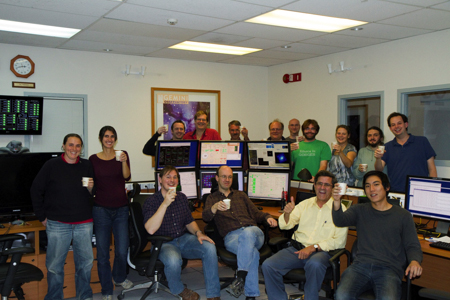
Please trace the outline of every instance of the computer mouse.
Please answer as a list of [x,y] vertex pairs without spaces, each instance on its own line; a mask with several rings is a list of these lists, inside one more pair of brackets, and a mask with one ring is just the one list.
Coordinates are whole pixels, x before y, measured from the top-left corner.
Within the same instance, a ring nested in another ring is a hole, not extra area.
[[257,206],[258,211],[259,210],[263,210],[263,207],[259,206]]

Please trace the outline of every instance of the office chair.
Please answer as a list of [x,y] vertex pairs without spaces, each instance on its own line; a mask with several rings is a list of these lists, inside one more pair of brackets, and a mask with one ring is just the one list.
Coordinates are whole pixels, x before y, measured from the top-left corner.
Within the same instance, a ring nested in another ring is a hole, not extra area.
[[[164,265],[158,258],[163,242],[167,242],[173,240],[173,238],[166,236],[161,236],[149,235],[145,229],[141,204],[133,201],[129,205],[130,209],[129,226],[130,243],[129,256],[129,265],[139,273],[139,275],[152,279],[151,281],[136,285],[132,288],[123,291],[118,295],[118,299],[122,300],[127,292],[145,288],[146,290],[141,299],[143,300],[152,292],[158,293],[160,289],[181,300],[181,297],[172,294],[169,289],[164,274]],[[146,251],[145,249],[149,241],[152,243],[152,249]],[[186,265],[186,260],[183,260],[183,269]],[[135,192],[134,197],[136,198],[137,194]]]
[[[2,243],[0,255],[0,287],[2,300],[7,300],[12,290],[19,300],[24,300],[24,293],[21,286],[28,282],[43,280],[44,274],[38,267],[31,264],[20,262],[23,254],[30,253],[34,253],[34,249],[30,247],[11,248],[13,241],[16,240],[23,239],[23,236],[17,235],[4,235],[0,237],[0,243]],[[6,262],[9,256],[11,256],[10,262]]]
[[[326,298],[333,298],[334,296],[336,286],[340,279],[340,259],[343,254],[347,255],[347,263],[350,259],[350,253],[345,249],[337,249],[329,252],[331,256],[329,260],[330,266],[327,268],[322,286],[322,290],[326,291]],[[293,269],[283,276],[284,283],[289,283],[294,284],[298,283],[298,289],[303,292],[304,288],[304,285],[306,281],[306,276],[305,271],[302,267],[297,269]],[[288,242],[291,241],[292,234],[293,234],[297,227],[296,225],[294,228],[287,230],[279,230],[284,232],[284,236],[290,236],[288,237],[275,237],[270,239],[269,244],[273,251],[275,253],[279,251],[284,248],[288,247]]]
[[[219,280],[224,283],[220,285],[222,290],[227,287],[237,278],[237,256],[233,253],[227,250],[226,250],[223,237],[219,235],[214,219],[206,224],[204,231],[206,235],[210,237],[214,241],[219,259],[225,264],[230,267],[235,271],[234,277],[220,277]],[[264,245],[259,249],[260,257],[260,265],[266,259],[272,255],[272,251],[268,245],[268,237],[269,225],[266,221],[264,224],[257,224],[264,227],[263,231],[265,236]]]
[[[411,280],[408,275],[407,277],[406,275],[406,287],[402,285],[402,298],[400,299],[410,300],[411,298]],[[358,300],[374,300],[376,299],[375,294],[372,289],[364,292],[362,294],[358,296]],[[356,258],[358,249],[357,243],[357,239],[355,239],[354,243],[353,243],[351,251],[350,260],[348,260],[348,262],[353,263],[353,262]]]

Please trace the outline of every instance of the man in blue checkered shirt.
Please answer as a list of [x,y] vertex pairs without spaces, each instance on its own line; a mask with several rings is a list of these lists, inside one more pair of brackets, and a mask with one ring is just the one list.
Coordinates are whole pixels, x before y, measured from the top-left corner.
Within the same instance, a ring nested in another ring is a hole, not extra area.
[[218,274],[218,263],[215,245],[211,239],[202,233],[192,216],[188,204],[187,196],[180,192],[175,192],[179,182],[179,172],[172,166],[167,166],[161,171],[159,181],[162,190],[157,192],[148,198],[143,207],[145,229],[152,235],[162,235],[169,236],[173,238],[172,242],[167,242],[162,245],[159,258],[164,264],[164,269],[171,293],[178,295],[184,300],[196,300],[201,297],[195,292],[187,288],[185,288],[181,280],[181,274],[182,258],[191,259],[202,259],[203,269],[206,287],[206,295],[208,300],[220,300],[220,284]]

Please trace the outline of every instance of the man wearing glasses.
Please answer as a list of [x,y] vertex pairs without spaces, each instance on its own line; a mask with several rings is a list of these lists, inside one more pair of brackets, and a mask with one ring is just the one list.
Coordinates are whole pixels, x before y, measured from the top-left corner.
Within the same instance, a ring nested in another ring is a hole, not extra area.
[[278,141],[285,140],[284,136],[283,138],[284,124],[278,119],[274,119],[269,125],[269,129],[270,137],[266,140],[273,141]]
[[316,139],[316,135],[319,133],[320,127],[316,120],[310,119],[306,119],[302,125],[302,130],[305,140],[299,143],[299,148],[296,150],[291,152],[291,161],[293,164],[293,179],[299,180],[298,174],[301,170],[306,168],[311,174],[313,177],[312,182],[317,172],[322,170],[326,170],[328,162],[331,158],[331,153],[330,146],[326,143]]
[[237,255],[238,268],[237,277],[227,289],[228,292],[235,297],[238,297],[245,291],[246,300],[253,300],[260,295],[258,283],[259,250],[262,246],[264,242],[264,234],[257,224],[266,220],[271,227],[277,227],[277,221],[268,214],[257,209],[257,208],[244,192],[231,190],[233,175],[232,169],[227,166],[220,166],[216,172],[216,179],[218,183],[219,189],[208,197],[202,214],[204,221],[209,223],[212,219],[216,223],[219,233],[224,239],[225,246],[227,250]]
[[219,134],[215,129],[207,128],[209,122],[207,113],[201,110],[196,113],[194,117],[195,125],[195,130],[187,133],[183,136],[184,141],[185,140],[221,140],[221,138]]
[[[291,245],[265,260],[262,267],[267,293],[269,300],[288,300],[282,277],[292,269],[305,268],[306,278],[304,293],[304,300],[319,300],[319,292],[331,257],[329,251],[345,247],[347,236],[347,227],[340,228],[335,226],[331,215],[333,207],[332,188],[337,181],[334,175],[326,170],[318,172],[314,180],[314,186],[317,196],[305,200],[296,205],[292,196],[291,201],[284,209],[284,213],[278,218],[280,229],[288,230],[298,226],[292,237]],[[342,205],[342,211],[346,207]]]

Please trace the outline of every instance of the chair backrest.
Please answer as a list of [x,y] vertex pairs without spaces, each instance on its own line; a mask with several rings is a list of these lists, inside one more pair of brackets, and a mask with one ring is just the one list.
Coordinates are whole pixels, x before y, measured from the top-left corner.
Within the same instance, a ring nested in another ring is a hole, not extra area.
[[129,202],[131,202],[131,198],[132,200],[135,196],[139,195],[141,190],[140,185],[139,183],[133,183],[133,190],[129,191],[128,191],[127,195]]
[[129,226],[130,251],[130,258],[133,259],[144,250],[148,243],[147,236],[150,236],[145,229],[144,224],[144,220],[142,208],[140,203],[136,202],[131,202],[129,206],[130,207]]
[[303,201],[304,200],[308,199],[312,197],[315,197],[316,195],[315,193],[309,192],[297,191],[296,196],[296,198],[295,203],[297,204]]

